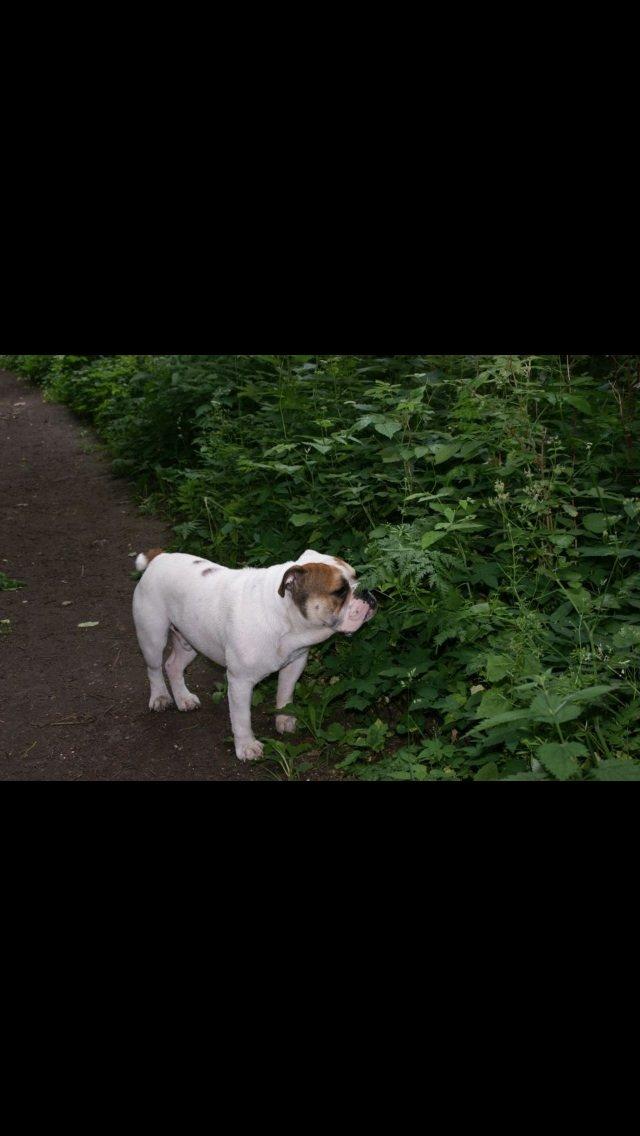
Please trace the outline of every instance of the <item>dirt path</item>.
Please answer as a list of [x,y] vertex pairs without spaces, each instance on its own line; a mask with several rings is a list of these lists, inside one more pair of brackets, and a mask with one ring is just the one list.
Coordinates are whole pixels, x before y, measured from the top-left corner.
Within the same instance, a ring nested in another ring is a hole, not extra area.
[[[209,696],[223,673],[201,658],[189,670],[189,686],[202,698],[203,708],[198,714],[150,714],[145,667],[137,645],[131,615],[133,561],[128,554],[164,544],[168,534],[159,521],[140,515],[125,483],[112,477],[108,459],[96,450],[96,439],[63,407],[45,403],[39,390],[0,370],[0,571],[27,584],[23,591],[0,591],[0,620],[10,620],[10,632],[0,635],[0,780],[204,780],[227,781],[271,779],[264,767],[244,767],[234,758],[226,703],[215,706]],[[258,717],[257,732],[271,732],[271,723]],[[82,622],[99,622],[97,628],[79,629]]]

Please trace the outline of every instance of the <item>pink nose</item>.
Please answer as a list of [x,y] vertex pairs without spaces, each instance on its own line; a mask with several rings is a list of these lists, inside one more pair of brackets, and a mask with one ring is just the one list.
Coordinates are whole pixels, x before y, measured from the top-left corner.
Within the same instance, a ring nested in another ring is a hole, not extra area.
[[370,605],[359,599],[353,599],[350,604],[342,623],[338,630],[342,633],[346,634],[350,634],[358,630],[369,619],[373,617],[374,612]]

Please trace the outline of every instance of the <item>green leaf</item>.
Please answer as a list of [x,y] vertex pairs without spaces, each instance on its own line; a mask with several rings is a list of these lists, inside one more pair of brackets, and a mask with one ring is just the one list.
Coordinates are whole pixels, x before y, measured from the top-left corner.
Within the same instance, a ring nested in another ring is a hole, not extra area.
[[429,531],[423,535],[421,542],[422,549],[426,550],[440,540],[443,539],[446,533],[441,531]]
[[433,686],[426,686],[418,688],[415,698],[410,702],[409,710],[427,709],[431,709],[438,695],[438,689]]
[[542,699],[536,699],[530,710],[530,714],[533,721],[553,725],[560,725],[577,719],[582,715],[584,708],[581,704],[567,705],[562,705],[556,697],[552,696],[550,706],[546,705]]
[[504,724],[527,720],[531,720],[532,716],[530,710],[521,710],[517,711],[512,711],[487,719],[471,730],[469,734],[474,735],[481,732]]
[[322,735],[325,740],[332,742],[337,742],[342,741],[345,736],[346,731],[340,723],[334,722],[329,727],[327,730],[322,732]]
[[357,695],[353,695],[348,698],[345,703],[345,708],[349,709],[353,709],[358,711],[366,709],[369,705],[370,701]]
[[582,520],[582,525],[592,533],[601,534],[609,529],[609,523],[607,515],[600,513],[586,515]]
[[593,605],[593,598],[587,590],[581,587],[572,586],[567,593],[570,601],[575,610],[580,614],[583,614],[591,609]]
[[626,625],[617,632],[613,641],[616,647],[624,649],[640,645],[640,626],[636,625]]
[[552,744],[541,745],[537,750],[537,758],[547,771],[551,773],[557,780],[567,780],[578,772],[576,757],[587,755],[584,746],[570,743],[564,744]]
[[588,401],[585,397],[577,395],[567,395],[569,394],[563,396],[563,401],[579,410],[583,413],[588,415],[592,413],[592,409]]
[[538,750],[538,760],[543,767],[558,780],[567,780],[575,776],[577,769],[577,762],[567,750],[567,745],[541,745]]
[[9,578],[4,572],[0,572],[0,591],[18,590],[26,587],[25,583],[21,581]]
[[628,549],[620,548],[614,544],[607,546],[594,546],[580,549],[579,554],[582,557],[604,557],[615,556],[619,558],[625,558],[629,556],[634,556],[640,558],[640,549]]
[[537,781],[542,781],[546,779],[544,776],[538,773],[528,772],[520,773],[503,778],[501,780],[508,782],[530,781],[528,782]]
[[377,432],[389,438],[391,438],[402,429],[402,424],[395,420],[388,418],[386,419],[382,418],[375,421],[374,425]]
[[590,703],[598,700],[616,689],[615,685],[600,685],[583,688],[569,695],[563,696],[562,701],[568,705],[575,702],[586,703]]
[[444,463],[460,453],[461,442],[453,442],[455,443],[437,445],[433,448],[434,460],[436,466]]
[[504,655],[490,655],[487,659],[486,667],[487,681],[494,683],[498,683],[508,674],[513,673],[514,666],[513,660]]
[[290,518],[290,523],[296,527],[302,527],[318,523],[321,519],[319,515],[315,514],[302,513],[293,515]]
[[478,782],[487,781],[494,781],[498,779],[499,775],[498,767],[495,762],[491,762],[481,768],[474,778],[474,781]]
[[388,734],[388,726],[382,720],[378,719],[368,730],[366,736],[366,742],[367,746],[376,750],[381,748]]
[[640,780],[640,762],[635,762],[616,759],[610,759],[602,762],[593,772],[594,779],[600,781],[632,781]]
[[474,578],[486,584],[492,590],[497,590],[499,587],[499,575],[502,571],[502,567],[497,563],[484,563],[477,566],[475,573]]
[[484,693],[479,706],[475,713],[478,718],[491,719],[504,714],[510,709],[511,705],[505,697],[497,691],[489,691]]

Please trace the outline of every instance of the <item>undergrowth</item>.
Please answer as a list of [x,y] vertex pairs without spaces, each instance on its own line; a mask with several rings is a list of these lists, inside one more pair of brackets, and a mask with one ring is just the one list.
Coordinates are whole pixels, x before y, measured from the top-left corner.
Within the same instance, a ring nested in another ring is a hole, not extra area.
[[3,356],[2,363],[44,384],[46,396],[63,402],[94,423],[114,458],[114,471],[135,480],[145,509],[173,517],[176,546],[234,566],[265,564],[297,558],[307,546],[344,556],[382,600],[377,618],[350,641],[335,639],[316,653],[298,690],[303,741],[271,741],[267,752],[289,777],[304,769],[310,752],[331,754],[333,764],[350,775],[383,780],[624,780],[640,778],[640,573],[638,435],[639,356],[175,356]]

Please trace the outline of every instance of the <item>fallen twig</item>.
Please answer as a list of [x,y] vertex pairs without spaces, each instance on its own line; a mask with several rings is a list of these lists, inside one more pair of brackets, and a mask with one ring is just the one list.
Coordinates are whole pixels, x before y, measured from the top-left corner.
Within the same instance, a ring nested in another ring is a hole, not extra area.
[[66,719],[57,721],[35,724],[42,728],[66,725],[85,725],[90,724],[96,721],[96,717],[93,715],[74,715]]

